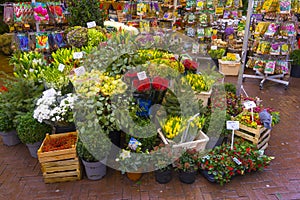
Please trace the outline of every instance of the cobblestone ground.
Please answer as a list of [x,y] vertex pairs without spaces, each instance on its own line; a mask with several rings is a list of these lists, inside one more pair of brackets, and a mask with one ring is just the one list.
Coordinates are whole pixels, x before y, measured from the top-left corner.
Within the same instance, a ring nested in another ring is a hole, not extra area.
[[[258,89],[259,81],[254,79],[247,79],[243,86],[250,96],[257,96],[263,99],[263,103],[279,110],[281,114],[281,122],[272,131],[269,146],[265,153],[271,156],[275,156],[275,160],[272,161],[270,167],[263,171],[236,177],[228,184],[221,186],[209,182],[198,173],[196,183],[189,185],[179,182],[176,172],[174,172],[172,181],[165,185],[161,185],[155,182],[153,173],[144,174],[141,180],[138,184],[130,181],[123,175],[119,172],[112,169],[108,169],[108,173],[103,179],[96,181],[92,181],[88,180],[84,177],[79,181],[49,184],[44,183],[38,160],[31,157],[27,148],[23,143],[12,147],[6,147],[0,139],[0,200],[28,199],[40,200],[45,199],[57,199],[61,200],[68,199],[83,199],[88,200],[105,199],[168,199],[172,200],[177,199],[213,200],[218,199],[235,199],[246,200],[248,199],[277,200],[300,199],[300,145],[299,141],[300,113],[300,79],[290,78],[290,86],[288,90],[284,90],[284,86],[270,82],[265,83],[263,91]],[[236,78],[225,79],[231,82],[236,82]]]

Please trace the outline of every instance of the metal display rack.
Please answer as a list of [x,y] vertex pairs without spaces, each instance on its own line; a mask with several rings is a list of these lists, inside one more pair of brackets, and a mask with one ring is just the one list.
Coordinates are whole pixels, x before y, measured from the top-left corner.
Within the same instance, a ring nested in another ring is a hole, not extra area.
[[[238,82],[238,89],[237,93],[240,94],[241,92],[242,84],[245,80],[245,78],[248,78],[261,79],[261,81],[259,85],[260,89],[263,89],[263,86],[266,81],[270,81],[282,84],[286,87],[284,88],[287,89],[289,85],[289,80],[283,80],[283,79],[287,74],[283,73],[279,74],[268,74],[255,70],[255,75],[245,74],[244,75],[244,70],[246,66],[246,62],[247,52],[249,51],[248,42],[250,37],[252,36],[250,32],[250,27],[254,17],[253,16],[253,10],[254,0],[249,0],[248,5],[247,20],[244,41],[242,59],[242,67],[240,70]],[[285,61],[288,62],[288,67],[290,72],[290,64],[289,55],[259,55],[257,54],[253,56],[264,58],[273,58],[273,60],[277,60],[280,58]],[[280,38],[279,41],[284,41],[285,39],[286,43],[290,44],[291,50],[293,50],[294,44],[294,43],[296,36],[289,36],[291,37],[284,38]],[[287,21],[279,21],[277,17],[274,21],[268,20],[270,22],[276,22],[280,23],[289,22]],[[292,15],[292,20],[294,23],[297,21],[296,17]],[[271,42],[278,41],[278,39],[272,38]],[[270,38],[265,38],[265,40],[270,40]]]

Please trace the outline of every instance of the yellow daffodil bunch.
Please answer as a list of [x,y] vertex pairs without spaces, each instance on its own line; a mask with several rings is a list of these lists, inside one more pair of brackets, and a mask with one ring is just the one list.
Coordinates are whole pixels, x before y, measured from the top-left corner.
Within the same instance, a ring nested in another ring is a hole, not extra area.
[[168,59],[174,57],[174,55],[170,53],[158,50],[146,49],[148,50],[138,50],[138,54],[143,60],[147,60],[147,61],[159,58],[164,58]]

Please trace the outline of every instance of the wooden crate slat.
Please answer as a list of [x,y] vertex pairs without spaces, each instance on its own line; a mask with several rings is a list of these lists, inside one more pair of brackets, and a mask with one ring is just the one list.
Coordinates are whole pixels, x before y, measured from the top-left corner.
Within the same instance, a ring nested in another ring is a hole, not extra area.
[[57,172],[62,173],[60,172],[67,171],[76,170],[80,167],[78,165],[80,164],[76,163],[75,164],[63,166],[43,168],[43,171],[42,169],[43,174],[45,173],[50,174],[54,172]]
[[39,159],[40,163],[55,161],[60,160],[64,160],[74,158],[78,155],[75,153],[77,152],[73,153],[61,155],[51,157],[47,157]]
[[42,163],[41,164],[42,167],[55,167],[69,165],[76,163],[78,163],[78,158],[76,157],[77,158],[67,160],[57,161],[48,162]]
[[272,130],[270,130],[266,132],[268,133],[265,134],[266,137],[262,137],[262,140],[258,143],[257,148],[260,149],[267,143],[269,142],[271,134],[270,136],[270,132]]
[[235,134],[245,139],[250,141],[254,144],[257,144],[258,143],[258,139],[246,133],[239,131],[235,131]]
[[261,150],[265,150],[268,146],[268,141],[265,145],[259,148]]
[[74,146],[73,148],[61,150],[54,151],[44,152],[40,153],[39,158],[45,158],[49,157],[62,155],[72,153],[76,153],[76,149]]
[[64,182],[73,181],[80,180],[80,176],[75,176],[77,177],[71,177],[55,178],[44,178],[44,182],[47,183],[51,183]]
[[240,124],[239,130],[243,130],[254,134],[256,138],[259,138],[261,133],[263,133],[266,129],[266,128],[262,126],[258,126],[255,130],[255,128],[248,127],[242,124]]
[[44,178],[62,178],[72,176],[78,176],[80,174],[79,170],[75,170],[71,171],[66,171],[54,173],[46,174],[48,173],[43,173]]

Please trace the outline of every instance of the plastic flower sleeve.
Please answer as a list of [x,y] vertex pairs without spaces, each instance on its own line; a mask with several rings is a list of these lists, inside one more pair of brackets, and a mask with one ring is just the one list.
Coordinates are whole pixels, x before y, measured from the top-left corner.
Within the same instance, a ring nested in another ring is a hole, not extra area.
[[33,3],[34,17],[35,21],[37,22],[44,23],[48,23],[49,21],[49,17],[47,7],[45,3],[42,3],[38,2],[34,4]]
[[44,51],[49,49],[48,34],[49,33],[37,33],[36,36],[36,49],[44,50]]
[[13,4],[9,3],[5,4],[4,5],[3,21],[7,24],[11,24],[13,23],[14,15],[14,9]]
[[29,49],[29,40],[27,35],[22,33],[18,33],[20,34],[17,34],[17,38],[16,39],[18,47],[21,51],[28,51]]

